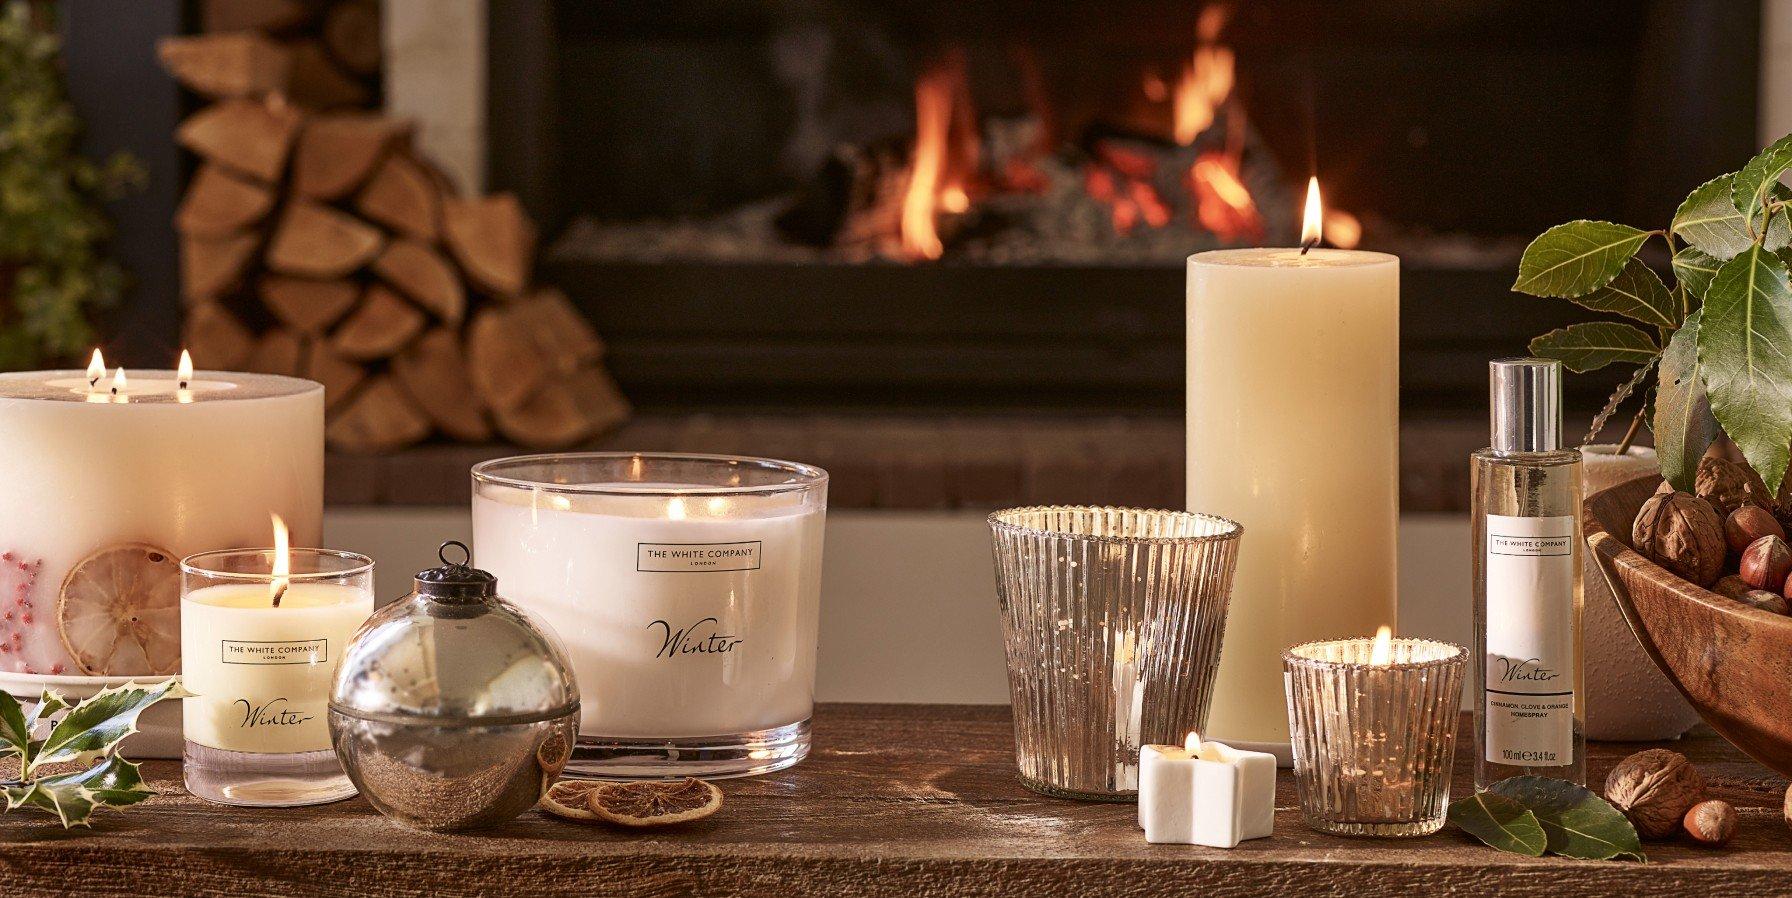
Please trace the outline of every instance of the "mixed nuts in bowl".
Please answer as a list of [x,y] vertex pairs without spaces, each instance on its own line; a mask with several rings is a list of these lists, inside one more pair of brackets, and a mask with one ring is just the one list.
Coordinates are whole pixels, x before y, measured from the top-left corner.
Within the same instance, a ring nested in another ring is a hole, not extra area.
[[1788,544],[1785,515],[1792,518],[1792,495],[1783,503],[1769,491],[1751,468],[1713,455],[1700,461],[1694,493],[1676,492],[1665,482],[1640,508],[1631,527],[1631,546],[1640,554],[1683,579],[1754,608],[1784,615],[1788,610],[1788,580],[1792,575],[1792,544]]

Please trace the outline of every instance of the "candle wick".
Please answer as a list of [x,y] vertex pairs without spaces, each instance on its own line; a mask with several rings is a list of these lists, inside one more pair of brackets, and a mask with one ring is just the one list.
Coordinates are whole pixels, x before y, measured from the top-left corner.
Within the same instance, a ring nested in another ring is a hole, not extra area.
[[287,591],[289,586],[289,581],[283,579],[276,581],[271,593],[272,607],[278,608],[284,595]]
[[1303,257],[1313,248],[1319,244],[1321,238],[1315,237],[1304,241],[1301,246],[1300,253]]

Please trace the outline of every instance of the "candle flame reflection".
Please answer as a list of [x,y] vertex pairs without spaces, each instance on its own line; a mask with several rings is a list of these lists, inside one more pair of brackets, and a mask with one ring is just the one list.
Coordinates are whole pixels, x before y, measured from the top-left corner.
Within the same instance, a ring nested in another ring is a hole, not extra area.
[[681,497],[674,497],[667,501],[666,515],[669,520],[684,520],[687,515],[684,499]]
[[1318,245],[1322,241],[1324,214],[1318,182],[1316,176],[1309,179],[1301,236],[1302,253]]
[[1385,666],[1391,663],[1391,628],[1384,625],[1379,628],[1372,647],[1370,665],[1375,666]]
[[282,518],[277,514],[270,514],[274,532],[274,545],[272,561],[272,579],[270,583],[270,598],[273,606],[277,608],[289,587],[291,574],[290,557],[290,542],[289,531]]

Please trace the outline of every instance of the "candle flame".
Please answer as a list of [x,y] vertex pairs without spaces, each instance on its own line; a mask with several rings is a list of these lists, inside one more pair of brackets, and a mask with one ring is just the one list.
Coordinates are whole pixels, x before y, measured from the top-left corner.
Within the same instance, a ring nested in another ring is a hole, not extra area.
[[686,516],[685,500],[681,497],[674,497],[668,501],[666,510],[668,520],[684,520]]
[[91,361],[86,370],[89,389],[93,389],[104,376],[107,370],[100,349],[96,348],[93,353]]
[[1379,628],[1372,647],[1370,665],[1375,666],[1385,666],[1391,663],[1391,638],[1392,632],[1390,627],[1384,625]]
[[124,370],[121,365],[116,371],[110,387],[110,393],[115,401],[128,402],[128,381]]
[[1197,753],[1201,750],[1203,743],[1201,735],[1195,731],[1190,731],[1187,736],[1184,745],[1186,750],[1192,753]]
[[270,598],[273,606],[278,607],[289,586],[291,572],[289,531],[282,518],[277,514],[270,514],[274,535],[274,545],[272,561],[272,580],[270,584]]
[[1323,233],[1324,215],[1319,186],[1316,176],[1309,179],[1301,237],[1302,254],[1321,243]]
[[194,366],[189,351],[183,348],[180,356],[177,371],[178,385],[180,389],[186,389],[190,387],[194,374]]

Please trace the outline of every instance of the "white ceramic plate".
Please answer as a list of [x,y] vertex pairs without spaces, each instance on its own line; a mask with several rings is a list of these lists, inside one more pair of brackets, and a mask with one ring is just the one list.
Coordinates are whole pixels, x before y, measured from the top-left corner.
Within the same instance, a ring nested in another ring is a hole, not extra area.
[[[166,700],[147,709],[139,719],[139,732],[126,739],[120,750],[130,760],[181,758],[182,754],[182,701]],[[156,682],[162,679],[157,677],[112,677],[64,676],[0,672],[0,688],[23,702],[35,702],[46,687],[59,691],[72,703],[96,694],[103,689],[135,681],[141,683]]]

